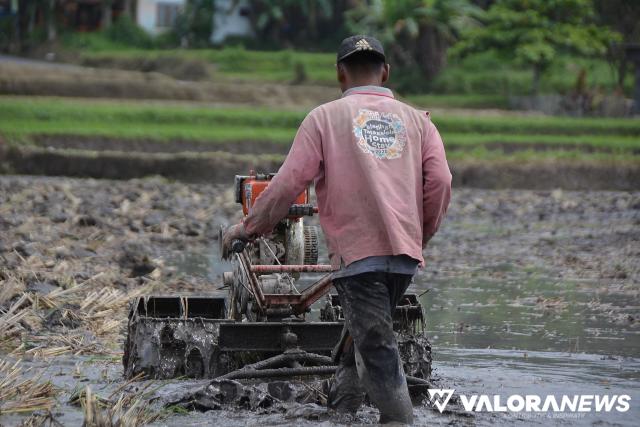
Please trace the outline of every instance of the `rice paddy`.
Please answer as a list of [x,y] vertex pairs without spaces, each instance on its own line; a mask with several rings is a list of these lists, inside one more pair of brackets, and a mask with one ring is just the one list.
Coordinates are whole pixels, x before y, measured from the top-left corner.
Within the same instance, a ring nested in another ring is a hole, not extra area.
[[[306,111],[277,110],[261,108],[205,106],[191,103],[164,105],[140,102],[94,101],[72,99],[4,97],[0,99],[0,134],[10,143],[21,145],[33,143],[34,137],[97,137],[117,139],[122,141],[143,139],[156,142],[197,141],[211,144],[211,151],[217,151],[216,144],[253,142],[250,153],[260,154],[259,143],[281,146],[281,153],[286,152]],[[482,116],[437,110],[432,115],[449,151],[456,157],[472,158],[482,150],[491,152],[494,157],[504,157],[515,151],[526,150],[552,152],[574,151],[587,154],[636,155],[640,150],[640,121],[624,119],[580,118],[514,115]],[[235,152],[247,151],[240,144]]]

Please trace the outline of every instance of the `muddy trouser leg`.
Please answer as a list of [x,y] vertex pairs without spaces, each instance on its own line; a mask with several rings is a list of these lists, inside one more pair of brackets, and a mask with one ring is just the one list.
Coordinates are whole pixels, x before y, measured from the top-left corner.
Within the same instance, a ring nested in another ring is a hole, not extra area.
[[[362,401],[356,398],[359,388],[353,385],[356,372],[361,384],[372,402],[381,411],[380,423],[397,422],[411,424],[413,420],[413,410],[393,330],[392,312],[409,285],[412,276],[387,273],[365,273],[358,275],[334,280],[334,285],[338,292],[345,318],[345,326],[353,340],[349,346],[349,339],[340,358],[336,376],[336,391],[329,397],[330,403],[343,401],[343,406],[337,405],[336,409],[355,412]],[[349,385],[342,385],[349,380]]]

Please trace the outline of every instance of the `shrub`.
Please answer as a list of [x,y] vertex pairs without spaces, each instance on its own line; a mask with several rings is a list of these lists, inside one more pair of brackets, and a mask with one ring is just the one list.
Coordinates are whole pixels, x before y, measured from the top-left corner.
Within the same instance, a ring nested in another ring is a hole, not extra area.
[[116,43],[138,48],[151,48],[155,46],[154,38],[136,24],[130,17],[125,15],[118,18],[106,32],[107,37],[112,41]]

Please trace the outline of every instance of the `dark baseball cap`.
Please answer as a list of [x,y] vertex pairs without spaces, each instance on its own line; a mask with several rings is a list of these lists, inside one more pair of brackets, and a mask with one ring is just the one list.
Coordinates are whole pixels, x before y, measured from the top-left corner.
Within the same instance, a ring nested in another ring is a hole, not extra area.
[[338,50],[337,57],[337,63],[352,55],[359,52],[367,52],[375,55],[379,57],[384,61],[386,61],[384,50],[382,44],[374,37],[363,35],[354,35],[343,40]]

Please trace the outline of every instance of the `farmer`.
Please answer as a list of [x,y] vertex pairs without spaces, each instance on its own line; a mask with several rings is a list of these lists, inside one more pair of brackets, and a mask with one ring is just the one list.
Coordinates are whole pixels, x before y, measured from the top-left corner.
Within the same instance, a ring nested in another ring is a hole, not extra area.
[[315,183],[321,225],[325,235],[334,272],[333,283],[339,295],[345,319],[345,331],[334,355],[339,365],[329,388],[328,406],[339,412],[356,413],[366,393],[380,411],[380,423],[413,423],[413,411],[392,325],[392,312],[409,285],[418,267],[424,264],[422,250],[437,230],[449,204],[451,188],[451,178],[441,138],[428,113],[417,110],[395,99],[391,91],[383,86],[390,72],[381,43],[373,37],[359,35],[346,38],[339,47],[336,68],[343,97],[318,107],[309,113],[300,126],[287,158],[265,191],[258,197],[252,210],[242,223],[229,227],[222,241],[228,249],[235,238],[246,241],[271,232],[275,225],[286,216],[290,205],[311,182]]

